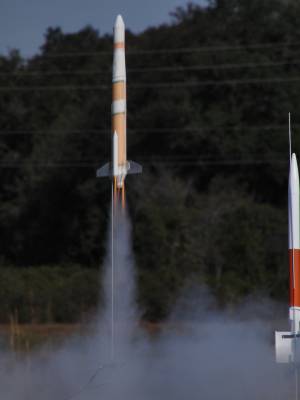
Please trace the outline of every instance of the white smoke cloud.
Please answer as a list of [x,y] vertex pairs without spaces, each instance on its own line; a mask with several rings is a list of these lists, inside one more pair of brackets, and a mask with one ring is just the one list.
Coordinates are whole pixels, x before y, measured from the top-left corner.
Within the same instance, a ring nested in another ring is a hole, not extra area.
[[115,340],[115,358],[111,364],[111,268],[111,231],[108,237],[108,252],[104,270],[104,289],[105,307],[97,319],[97,329],[92,335],[74,337],[57,349],[45,354],[45,350],[32,356],[31,360],[15,361],[9,353],[3,353],[0,362],[0,392],[4,400],[95,400],[100,398],[107,400],[155,400],[159,399],[168,400],[221,400],[280,400],[290,398],[293,393],[293,375],[288,367],[275,364],[273,337],[273,331],[268,322],[277,306],[269,302],[249,300],[235,312],[219,312],[211,295],[207,289],[188,288],[177,304],[169,320],[159,334],[151,336],[142,331],[138,323],[139,315],[135,306],[135,283],[134,264],[131,248],[130,224],[127,215],[118,210],[117,223],[115,233]]

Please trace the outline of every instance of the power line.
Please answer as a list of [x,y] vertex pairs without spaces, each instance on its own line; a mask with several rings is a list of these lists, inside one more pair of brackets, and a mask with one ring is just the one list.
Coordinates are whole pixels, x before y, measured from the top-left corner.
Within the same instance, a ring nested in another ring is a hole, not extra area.
[[251,50],[262,49],[286,47],[299,47],[300,43],[290,43],[286,42],[284,43],[255,43],[247,45],[223,45],[207,46],[188,48],[173,48],[175,49],[169,48],[164,49],[132,50],[129,49],[128,53],[131,54],[160,54],[158,53],[164,54],[168,53],[172,54],[177,53],[182,53],[205,52],[228,51]]
[[[256,68],[260,68],[281,66],[292,65],[300,65],[300,60],[294,60],[296,61],[289,60],[291,61],[273,62],[251,63],[235,63],[213,64],[202,65],[200,64],[189,66],[173,66],[151,67],[147,67],[131,68],[127,69],[127,73],[148,72],[164,72],[175,71],[173,72],[182,71],[207,70],[229,69]],[[88,76],[110,75],[111,69],[106,70],[91,70],[83,71],[85,70],[71,71],[27,71],[5,72],[0,72],[0,76],[5,76],[3,77],[12,76],[73,76],[71,75]]]
[[[260,78],[238,79],[217,80],[195,81],[160,82],[128,84],[128,89],[159,88],[167,88],[171,89],[181,87],[190,87],[213,86],[228,86],[243,85],[279,83],[295,83],[300,81],[300,77],[285,78],[281,77],[273,78]],[[80,86],[72,85],[66,85],[52,86],[16,86],[12,87],[6,86],[0,86],[0,92],[37,91],[74,91],[72,90],[90,91],[107,90],[111,89],[111,85],[91,85],[93,86],[85,85]]]
[[238,85],[253,84],[276,83],[291,83],[300,81],[300,77],[286,78],[279,77],[277,78],[262,78],[237,79],[217,80],[196,81],[174,82],[157,82],[149,83],[133,84],[129,85],[129,88],[136,88],[157,87],[163,88],[166,87],[172,88],[181,87],[203,86],[207,86]]
[[[127,55],[134,55],[163,54],[197,53],[208,52],[236,51],[245,50],[254,50],[279,48],[292,47],[299,47],[300,43],[296,42],[294,43],[288,42],[283,43],[256,43],[241,45],[216,45],[204,46],[188,48],[178,48],[148,49],[133,49],[129,48],[125,51]],[[23,57],[28,59],[41,57],[46,58],[78,57],[93,56],[112,55],[113,50],[104,50],[100,51],[64,52],[52,54],[38,54],[32,57]]]
[[[27,71],[3,72],[0,72],[0,77],[3,76],[3,77],[12,76],[22,76],[20,77],[26,76],[24,77],[31,76],[59,76],[64,75],[62,76],[73,75],[85,76],[93,75],[91,76],[98,75],[107,75],[111,73],[111,69],[103,70],[99,69],[101,70],[91,70],[83,71],[85,70],[71,71],[43,71],[39,70]],[[127,71],[128,73],[128,68]]]
[[159,72],[180,71],[207,70],[230,69],[251,68],[255,68],[262,67],[262,68],[275,66],[298,65],[300,64],[300,60],[290,61],[274,62],[250,63],[252,62],[244,63],[235,63],[213,64],[201,65],[201,64],[189,66],[170,66],[154,67],[136,68],[128,69],[127,72],[155,72],[155,71]]
[[99,90],[107,90],[111,88],[111,86],[107,85],[101,85],[87,86],[81,85],[83,86],[67,85],[52,86],[48,85],[50,86],[18,86],[10,87],[0,86],[0,91],[4,92],[11,91],[25,91],[23,92],[30,91],[65,91],[80,90],[84,91]]
[[[278,125],[244,126],[234,126],[230,127],[226,126],[213,126],[205,125],[205,120],[203,123],[204,126],[200,126],[197,128],[173,127],[161,128],[154,127],[152,128],[129,128],[130,133],[145,134],[153,133],[156,134],[183,133],[211,132],[217,130],[221,130],[226,132],[235,131],[254,131],[261,130],[265,131],[276,130],[282,130],[286,129],[286,125]],[[88,129],[66,130],[61,129],[53,130],[18,130],[0,129],[0,136],[13,135],[39,135],[43,136],[50,135],[55,135],[64,134],[68,135],[93,134],[97,135],[99,134],[108,135],[112,132],[110,128],[105,129],[101,128],[94,128],[92,129]],[[300,124],[294,123],[293,126],[299,128]]]
[[[147,155],[134,155],[135,158],[144,163],[179,163],[186,162],[221,163],[237,163],[260,162],[266,162],[277,161],[280,159],[277,157],[285,154],[282,152],[274,152],[271,154],[267,154],[268,158],[263,157],[267,155],[263,153],[251,152],[247,152],[243,153],[239,152],[239,156],[243,158],[233,158],[229,153],[229,158],[202,156],[198,157],[194,155],[186,155],[186,156],[178,154],[168,155]],[[58,163],[63,165],[68,164],[98,165],[100,161],[105,162],[105,160],[93,157],[87,158],[89,157],[84,158],[70,159],[60,159],[59,161],[55,161],[54,164]],[[36,161],[32,161],[29,159],[23,163],[29,162],[30,164],[34,163],[51,165],[54,163],[50,160]],[[8,164],[8,165],[22,163],[21,161],[2,161],[5,165]],[[264,158],[250,158],[248,157],[256,155],[260,156]]]
[[79,135],[83,133],[90,134],[108,134],[111,132],[110,129],[104,129],[101,128],[97,129],[90,129],[68,130],[59,129],[55,130],[8,130],[10,129],[6,130],[7,129],[0,130],[0,136],[13,135],[39,135],[44,136],[49,135],[70,134]]
[[[204,160],[198,159],[182,161],[154,160],[145,160],[141,159],[140,161],[146,166],[159,166],[161,165],[178,167],[183,166],[250,166],[274,164],[286,165],[289,161],[282,159],[264,159],[226,160]],[[14,169],[23,168],[30,165],[31,167],[44,168],[97,168],[101,160],[96,163],[86,162],[47,163],[24,163],[16,163],[0,162],[0,168]]]

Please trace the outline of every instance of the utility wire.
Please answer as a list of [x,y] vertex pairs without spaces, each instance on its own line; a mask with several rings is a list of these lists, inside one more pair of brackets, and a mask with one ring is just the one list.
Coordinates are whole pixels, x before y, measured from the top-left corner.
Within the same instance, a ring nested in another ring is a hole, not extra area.
[[53,135],[66,134],[79,135],[83,133],[88,134],[108,134],[111,132],[110,129],[104,129],[101,128],[97,129],[87,129],[65,130],[61,129],[53,130],[28,130],[16,130],[6,129],[0,130],[0,136],[13,135],[38,135],[42,136]]
[[[205,132],[222,131],[226,132],[239,131],[255,131],[259,130],[264,131],[285,129],[285,125],[239,126],[228,127],[218,126],[209,126],[202,122],[205,126],[197,128],[171,127],[163,128],[135,128],[129,129],[131,134],[168,134],[175,133],[173,134],[183,133],[181,134],[190,133]],[[92,129],[85,129],[65,130],[61,129],[53,130],[24,130],[0,129],[0,136],[15,135],[39,135],[37,136],[58,135],[62,134],[71,135],[89,134],[102,135],[108,135],[112,132],[109,128],[105,129],[101,128],[94,128]],[[294,127],[299,127],[300,124],[293,124]]]
[[[144,162],[187,162],[213,162],[245,162],[255,162],[276,161],[281,160],[282,152],[261,153],[245,151],[244,153],[239,153],[237,158],[231,155],[233,154],[227,154],[227,159],[225,154],[213,157],[207,156],[188,155],[176,154],[166,155],[164,154],[152,156],[153,155],[134,154],[134,157]],[[50,165],[58,163],[63,164],[75,163],[86,164],[103,162],[105,161],[94,157],[92,158],[76,158],[62,159],[51,162],[51,160],[42,160],[44,161],[26,159],[22,162],[20,159],[0,161],[0,165],[14,165],[19,163],[21,164],[30,162],[30,164],[45,164]],[[257,155],[261,157],[256,159],[255,155]]]
[[189,66],[173,66],[151,67],[145,67],[128,69],[128,72],[156,72],[154,71],[161,72],[177,71],[200,70],[209,70],[230,69],[251,68],[264,67],[262,68],[269,67],[291,65],[296,65],[300,64],[300,60],[294,60],[296,61],[288,60],[290,61],[274,62],[257,62],[239,63],[207,64],[200,64]]
[[[283,48],[288,47],[299,47],[300,43],[296,42],[274,43],[254,43],[246,45],[215,45],[186,48],[177,48],[147,49],[138,49],[128,48],[126,51],[126,55],[137,55],[160,54],[170,54],[193,53],[212,52],[235,51],[248,50],[275,49]],[[40,57],[45,58],[77,57],[87,56],[91,56],[112,55],[114,50],[100,50],[98,51],[88,51],[68,52],[64,52],[52,54],[47,53],[34,55],[35,56],[25,56],[24,59],[32,59]]]
[[100,85],[86,86],[64,85],[54,86],[48,85],[50,86],[10,86],[12,87],[6,86],[0,86],[0,91],[5,92],[10,92],[10,91],[14,92],[41,91],[69,91],[78,90],[87,91],[96,90],[94,91],[102,90],[106,90],[111,89],[111,85]]
[[[220,160],[212,161],[196,160],[198,159],[193,160],[181,161],[182,160],[174,161],[169,161],[157,160],[153,159],[153,160],[144,161],[140,160],[145,165],[154,166],[165,165],[178,167],[182,166],[234,166],[238,165],[245,166],[260,165],[287,164],[287,161],[283,159],[266,159],[256,160],[252,159],[246,160]],[[0,162],[0,168],[13,169],[23,168],[30,165],[31,167],[44,168],[97,168],[98,163],[85,162],[51,163],[33,163],[29,162],[25,163],[10,163]]]
[[260,79],[262,78],[239,79],[217,80],[195,81],[173,82],[155,82],[147,84],[143,83],[139,84],[133,84],[129,85],[129,88],[141,88],[152,87],[165,88],[190,87],[197,86],[195,87],[206,86],[239,85],[250,84],[278,83],[294,83],[300,81],[300,77],[284,78],[280,77],[274,78],[268,78]]
[[[172,66],[150,67],[128,68],[126,73],[149,72],[167,72],[172,71],[176,72],[179,71],[218,70],[224,69],[229,70],[229,69],[256,68],[261,68],[282,66],[291,65],[300,65],[300,60],[294,60],[296,61],[288,60],[290,61],[274,62],[261,62],[235,63],[213,64],[200,64],[189,66]],[[91,70],[83,71],[85,70],[69,71],[39,71],[41,70],[30,71],[0,72],[0,77],[6,77],[13,76],[20,77],[43,76],[75,76],[77,75],[82,76],[88,76],[111,75],[111,69],[103,70]]]
[[[161,82],[129,84],[128,89],[158,88],[164,89],[162,88],[175,89],[181,87],[194,87],[217,86],[230,86],[241,85],[264,84],[270,84],[293,83],[300,82],[300,77],[282,78],[284,77],[276,77],[274,78],[266,78],[262,79],[258,78],[242,79],[215,80],[197,81]],[[87,91],[110,90],[112,85],[99,85],[86,85],[78,86],[74,85],[44,86],[0,86],[0,92],[6,92],[49,91],[71,91],[76,90]]]

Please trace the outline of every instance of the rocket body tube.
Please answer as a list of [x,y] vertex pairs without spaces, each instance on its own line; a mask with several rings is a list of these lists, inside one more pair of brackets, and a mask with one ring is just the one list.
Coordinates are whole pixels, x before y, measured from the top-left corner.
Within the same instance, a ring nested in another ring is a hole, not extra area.
[[288,201],[289,238],[289,252],[290,296],[290,318],[292,325],[292,331],[296,333],[300,332],[300,257],[300,246],[299,223],[299,176],[296,156],[293,153],[291,161],[289,180]]
[[[125,54],[125,26],[122,18],[119,14],[115,21],[114,30],[114,44],[113,63],[112,86],[112,135],[117,134],[118,142],[118,158],[117,162],[118,166],[118,171],[113,171],[113,175],[117,178],[117,186],[122,188],[127,171],[126,138],[126,77]],[[113,164],[115,164],[115,160],[113,160]]]
[[113,57],[112,80],[112,104],[111,108],[112,122],[112,162],[97,170],[97,177],[111,176],[116,184],[117,188],[123,188],[125,179],[127,174],[142,173],[142,168],[139,164],[127,160],[127,117],[126,78],[125,51],[125,26],[122,18],[119,14],[114,25],[114,48]]

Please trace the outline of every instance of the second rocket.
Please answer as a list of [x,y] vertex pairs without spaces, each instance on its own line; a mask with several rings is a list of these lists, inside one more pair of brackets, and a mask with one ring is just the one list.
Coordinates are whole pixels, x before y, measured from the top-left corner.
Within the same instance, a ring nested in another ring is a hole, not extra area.
[[286,332],[276,332],[275,335],[276,357],[277,362],[284,363],[292,362],[299,363],[300,343],[299,339],[300,335],[300,248],[299,203],[299,175],[296,155],[292,154],[290,161],[290,167],[288,193],[288,226],[289,248],[289,275],[290,305],[289,309],[290,331]]

